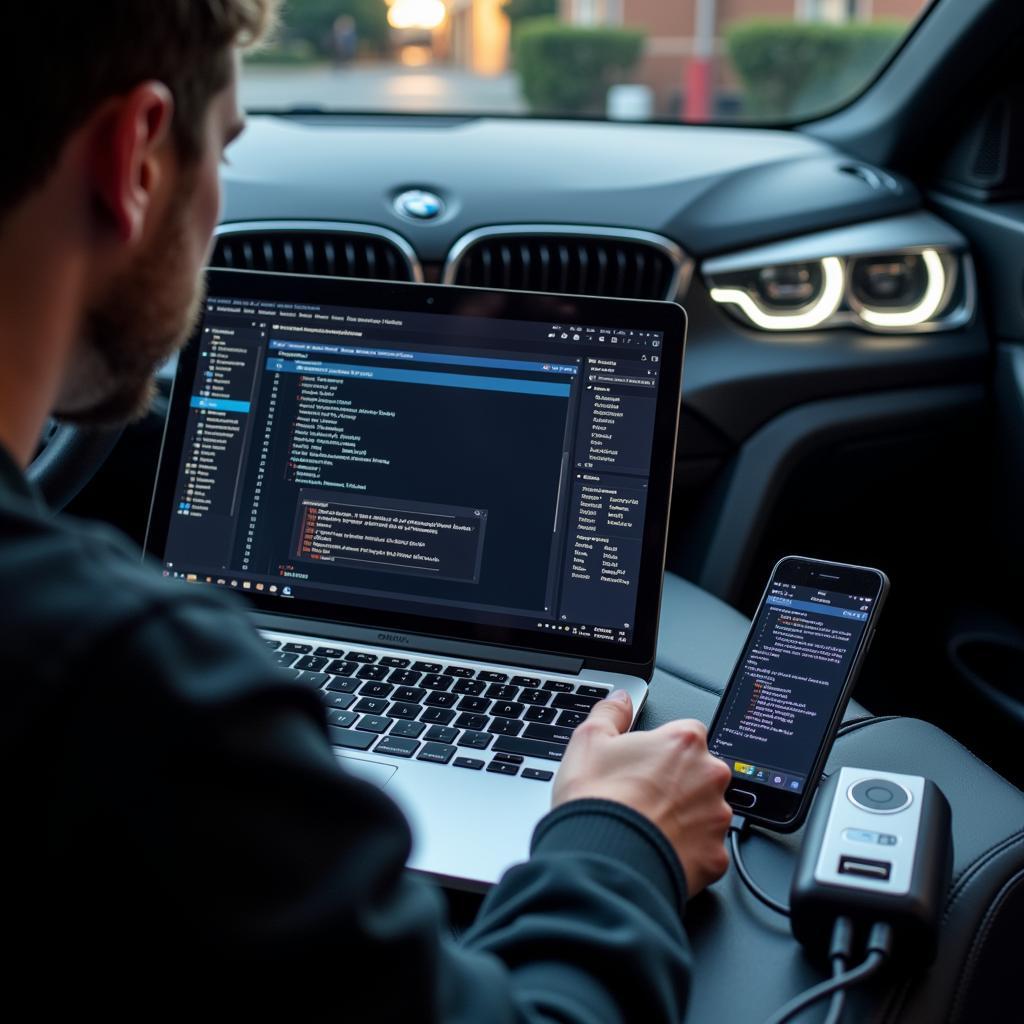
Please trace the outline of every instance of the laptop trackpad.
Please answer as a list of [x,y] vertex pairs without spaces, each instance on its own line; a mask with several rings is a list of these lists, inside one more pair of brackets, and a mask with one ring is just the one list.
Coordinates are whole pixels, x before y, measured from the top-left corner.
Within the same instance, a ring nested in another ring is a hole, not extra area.
[[397,770],[397,767],[338,754],[339,758],[343,763],[344,769],[359,778],[376,785],[381,788],[385,787]]

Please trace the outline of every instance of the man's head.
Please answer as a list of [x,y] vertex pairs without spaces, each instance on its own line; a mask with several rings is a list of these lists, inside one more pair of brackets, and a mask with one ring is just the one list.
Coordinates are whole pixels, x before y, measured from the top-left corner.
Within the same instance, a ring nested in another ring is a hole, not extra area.
[[221,204],[218,172],[224,149],[243,127],[236,94],[236,48],[258,41],[273,20],[279,0],[110,0],[99,4],[18,0],[13,16],[5,18],[6,36],[24,56],[6,61],[0,77],[13,117],[4,127],[11,144],[0,167],[0,242],[27,227],[55,230],[79,264],[79,321],[56,397],[55,413],[69,419],[94,422],[127,420],[148,406],[153,370],[187,339],[198,306],[201,274]]

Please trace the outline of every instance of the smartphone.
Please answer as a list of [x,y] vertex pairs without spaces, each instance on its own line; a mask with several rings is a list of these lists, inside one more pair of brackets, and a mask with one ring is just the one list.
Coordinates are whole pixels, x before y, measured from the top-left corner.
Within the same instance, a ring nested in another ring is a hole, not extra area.
[[803,822],[871,640],[890,585],[887,576],[880,570],[789,555],[775,565],[753,622],[751,630],[708,732],[709,752],[727,762],[733,774],[725,799],[751,822],[778,832],[795,831]]

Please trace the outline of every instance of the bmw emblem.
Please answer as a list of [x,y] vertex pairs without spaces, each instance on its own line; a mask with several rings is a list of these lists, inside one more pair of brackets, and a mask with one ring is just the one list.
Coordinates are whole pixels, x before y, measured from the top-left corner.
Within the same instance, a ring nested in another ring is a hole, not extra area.
[[412,220],[423,221],[437,219],[443,212],[445,207],[442,199],[434,193],[428,191],[415,189],[403,192],[394,199],[394,208],[398,214]]

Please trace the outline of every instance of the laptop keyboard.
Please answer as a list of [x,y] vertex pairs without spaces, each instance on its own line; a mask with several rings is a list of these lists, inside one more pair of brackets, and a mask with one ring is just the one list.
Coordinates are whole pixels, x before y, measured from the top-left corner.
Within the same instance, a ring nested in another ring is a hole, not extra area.
[[298,681],[318,692],[326,708],[330,741],[336,747],[356,751],[366,751],[460,768],[543,781],[551,780],[555,770],[524,766],[525,757],[560,762],[572,733],[598,701],[609,695],[608,687],[483,668],[475,668],[308,643],[264,639],[282,667],[292,671]]

